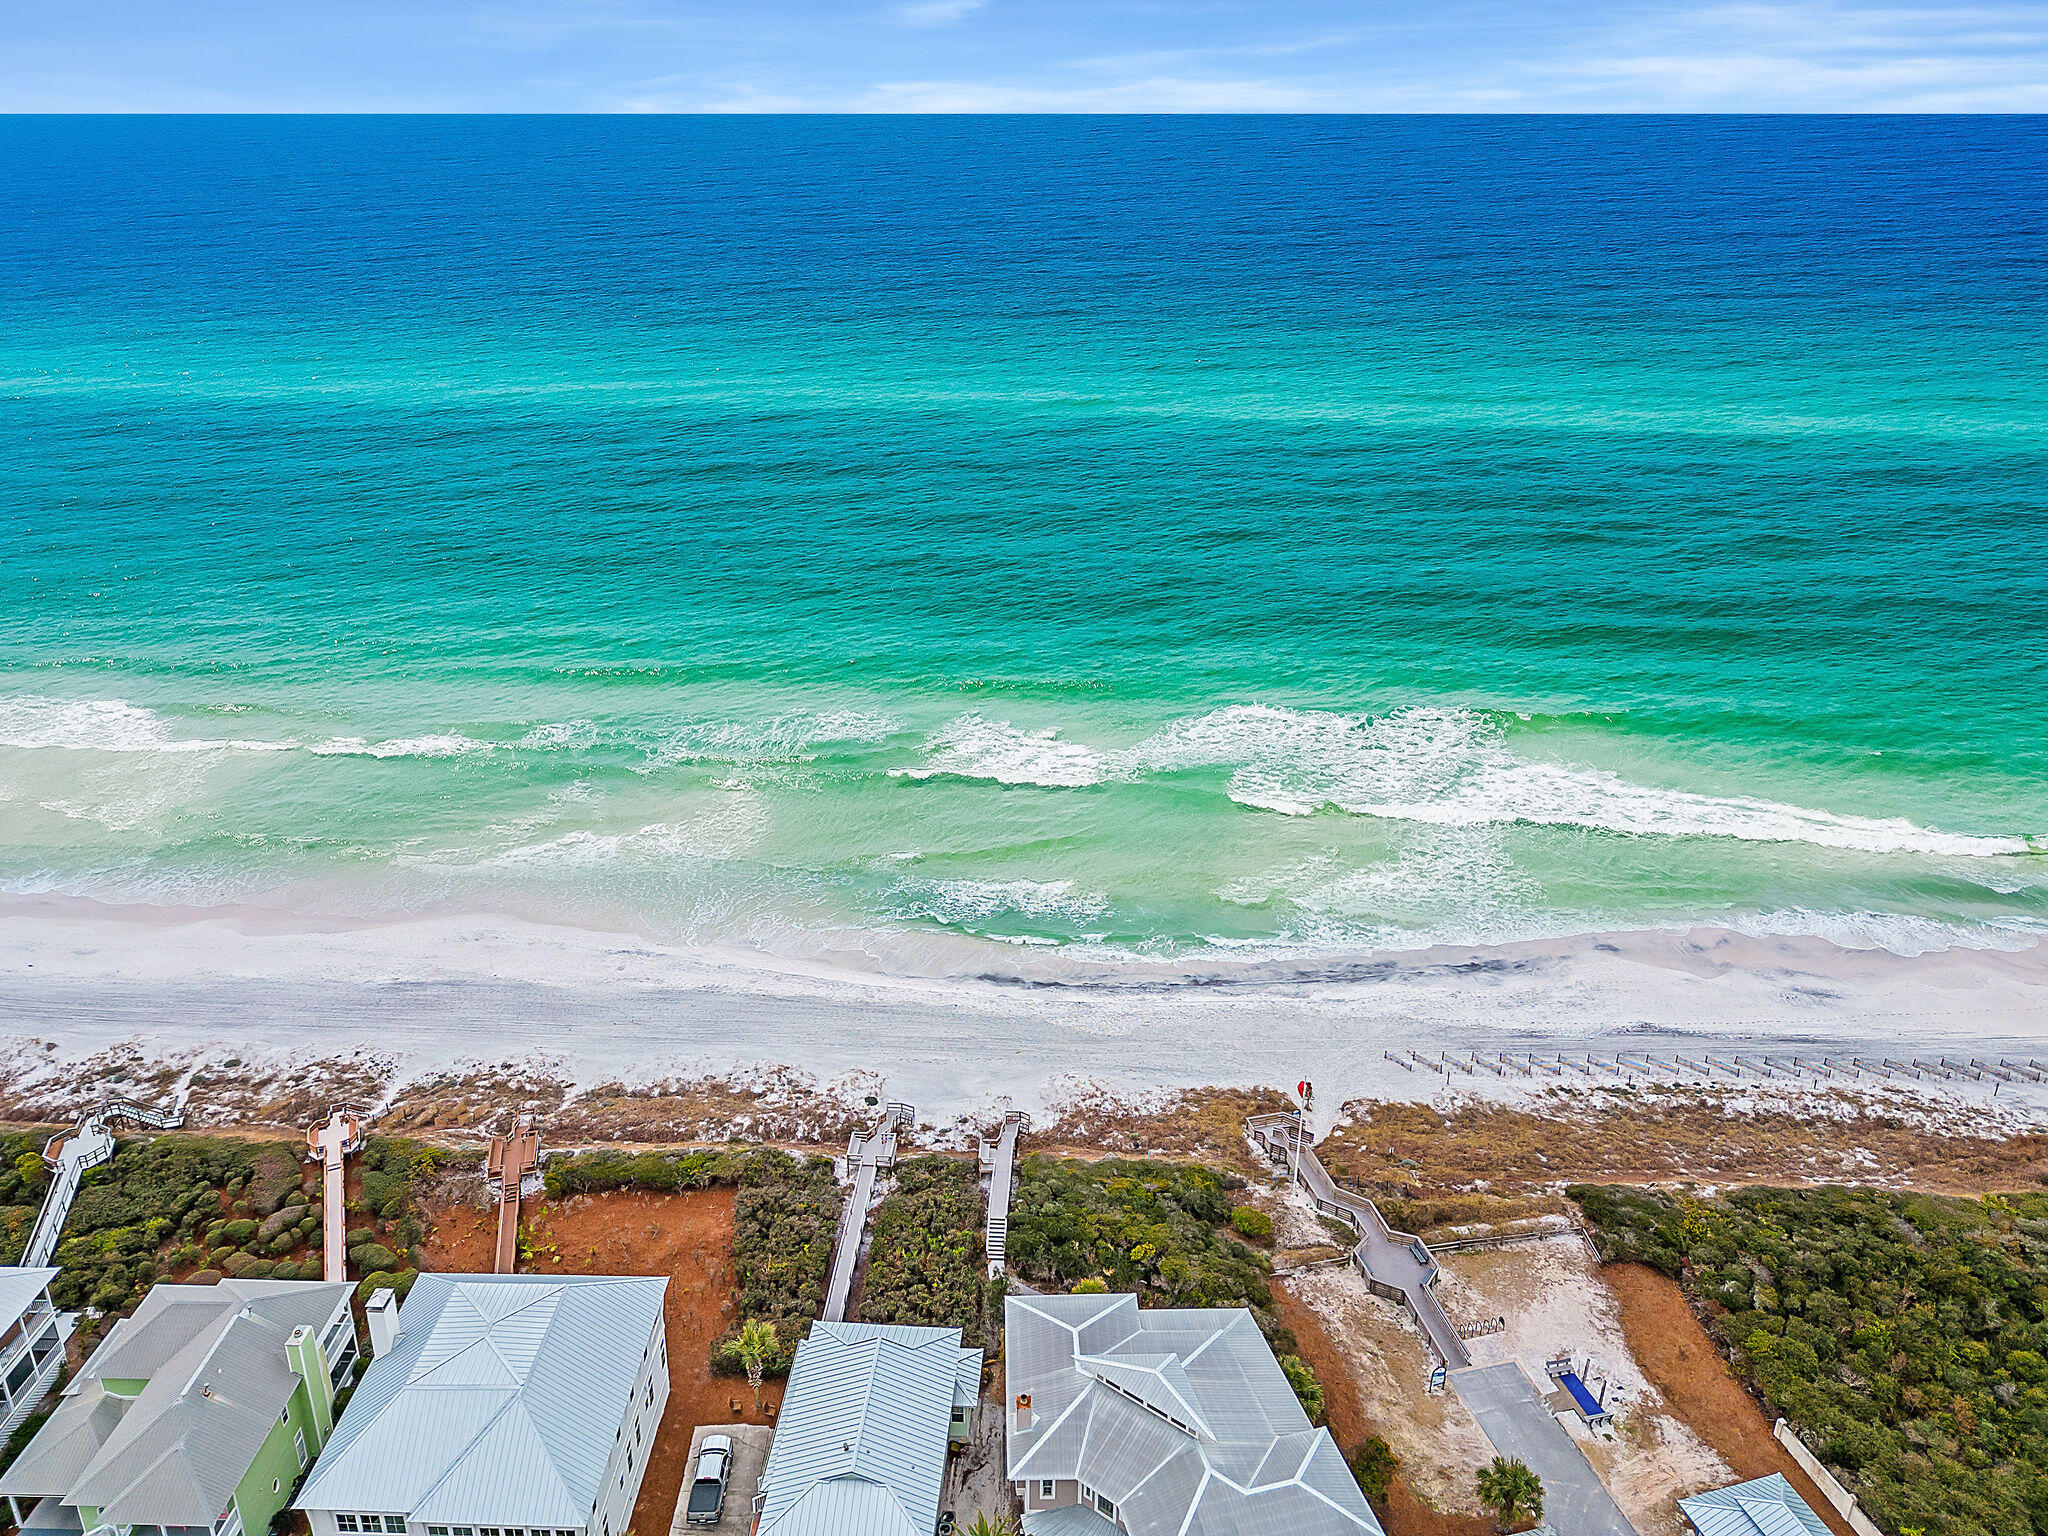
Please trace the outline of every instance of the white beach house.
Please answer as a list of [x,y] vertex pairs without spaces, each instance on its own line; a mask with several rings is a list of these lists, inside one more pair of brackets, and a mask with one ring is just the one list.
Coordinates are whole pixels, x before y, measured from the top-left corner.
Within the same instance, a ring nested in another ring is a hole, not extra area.
[[0,1266],[0,1444],[29,1415],[54,1383],[63,1363],[63,1344],[70,1331],[67,1321],[58,1313],[47,1291],[58,1270],[53,1267]]
[[1025,1536],[1239,1536],[1251,1532],[1312,1536],[1384,1536],[1329,1432],[1312,1426],[1249,1311],[1242,1309],[1140,1309],[1129,1293],[1060,1296],[1012,1295],[1006,1301],[1007,1469],[1024,1503]]
[[317,1536],[624,1536],[670,1388],[664,1333],[665,1277],[420,1274],[401,1309],[390,1291],[377,1291],[368,1307],[373,1357],[297,1504]]

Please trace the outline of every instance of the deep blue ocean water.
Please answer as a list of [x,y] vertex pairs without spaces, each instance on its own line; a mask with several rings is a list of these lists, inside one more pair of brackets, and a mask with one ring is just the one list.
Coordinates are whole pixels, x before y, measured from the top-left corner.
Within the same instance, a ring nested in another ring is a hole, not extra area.
[[0,891],[371,915],[486,909],[794,952],[851,944],[916,970],[919,938],[949,931],[1090,955],[1305,954],[1700,922],[1895,946],[2029,942],[2047,927],[2048,659],[2048,119],[788,119],[0,119]]

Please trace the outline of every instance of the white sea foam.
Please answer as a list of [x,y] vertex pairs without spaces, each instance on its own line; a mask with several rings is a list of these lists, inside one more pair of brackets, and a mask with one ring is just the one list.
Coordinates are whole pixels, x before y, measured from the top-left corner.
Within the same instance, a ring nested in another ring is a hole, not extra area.
[[28,695],[0,698],[0,746],[25,750],[57,749],[119,753],[191,753],[241,751],[263,752],[292,750],[297,744],[289,741],[191,739],[174,737],[166,720],[158,712],[116,699],[71,700]]
[[1102,781],[1108,771],[1104,755],[1082,745],[1061,739],[1056,729],[1026,731],[1006,721],[989,720],[977,712],[960,716],[932,735],[927,744],[928,759],[922,768],[890,770],[891,776],[922,780],[941,775],[990,780],[1009,785],[1033,784],[1049,787],[1086,787]]
[[1509,749],[1498,724],[1479,712],[1461,708],[1413,707],[1378,718],[1257,706],[1235,706],[1178,722],[1113,762],[1159,770],[1204,766],[1233,767],[1229,797],[1245,805],[1301,816],[1328,807],[1362,815],[1451,826],[1527,823],[1579,827],[1635,835],[1723,837],[1762,842],[1798,842],[1843,849],[1983,857],[2028,852],[2025,837],[1942,833],[1901,818],[1871,818],[1817,810],[1751,797],[1722,797],[1632,783],[1608,770],[1525,759]]
[[756,764],[797,763],[812,759],[817,747],[838,742],[867,743],[882,741],[902,727],[886,715],[856,710],[796,711],[761,720],[694,720],[679,725],[649,753],[648,770],[674,763],[719,762]]
[[1075,889],[1072,881],[1037,882],[1028,880],[993,881],[955,879],[905,882],[899,889],[896,916],[924,918],[947,925],[983,921],[1007,911],[1031,918],[1076,921],[1102,913],[1110,906],[1105,896]]
[[315,755],[365,756],[382,759],[389,758],[441,759],[490,752],[498,749],[500,744],[481,741],[455,733],[438,733],[413,737],[399,738],[373,743],[358,737],[336,738],[309,748]]

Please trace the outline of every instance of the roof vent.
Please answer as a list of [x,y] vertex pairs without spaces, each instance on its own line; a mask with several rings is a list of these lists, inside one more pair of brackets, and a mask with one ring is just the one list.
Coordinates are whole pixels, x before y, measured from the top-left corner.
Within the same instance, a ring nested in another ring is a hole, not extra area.
[[1030,1394],[1022,1393],[1017,1395],[1015,1402],[1015,1427],[1018,1432],[1028,1431],[1032,1425],[1032,1399]]

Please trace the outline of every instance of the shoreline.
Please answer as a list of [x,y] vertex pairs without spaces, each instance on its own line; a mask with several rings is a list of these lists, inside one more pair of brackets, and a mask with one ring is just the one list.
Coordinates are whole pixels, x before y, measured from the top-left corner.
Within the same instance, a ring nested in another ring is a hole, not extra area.
[[[1085,1090],[1132,1097],[1207,1087],[1272,1088],[1312,1076],[1322,1101],[1428,1097],[1435,1079],[1388,1064],[1387,1050],[1827,1049],[1874,1054],[2048,1054],[2048,945],[2020,951],[1951,949],[1912,956],[1704,928],[1357,956],[1315,970],[1129,974],[1057,982],[889,976],[806,959],[671,947],[641,938],[477,915],[385,922],[297,919],[257,909],[108,908],[73,900],[17,898],[0,903],[0,1030],[13,1080],[50,1078],[106,1052],[158,1066],[248,1061],[316,1083],[339,1062],[380,1063],[379,1082],[484,1074],[591,1086],[805,1080],[828,1100],[877,1086],[939,1121],[1008,1104],[1037,1111]],[[1461,1078],[1458,1090],[1511,1098],[1541,1083]],[[2006,1102],[2048,1100],[2048,1089],[2008,1084]]]

